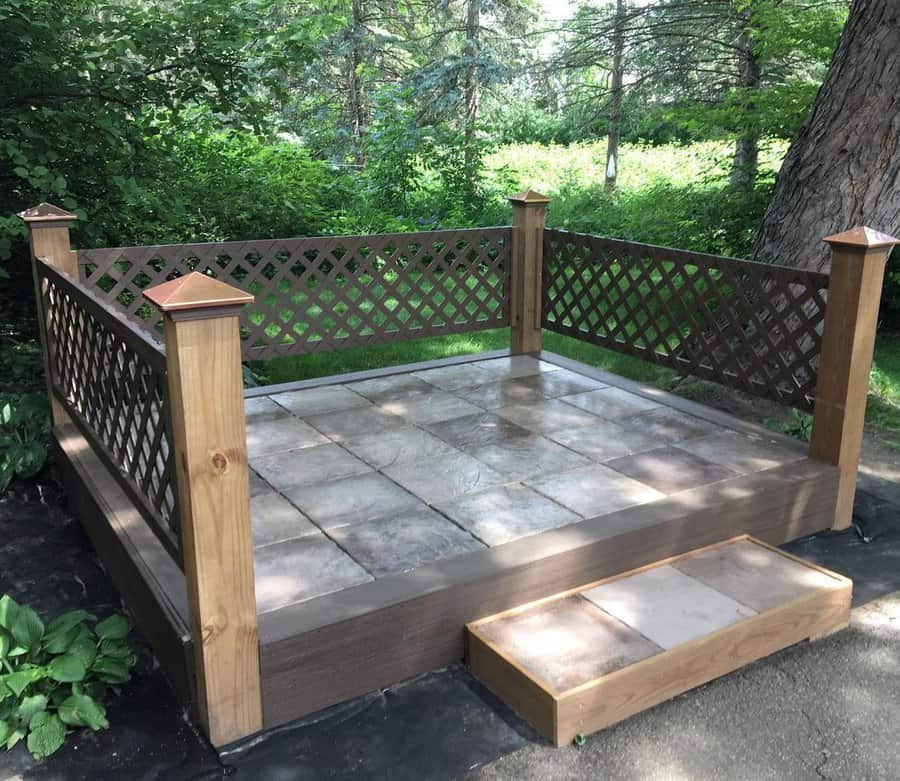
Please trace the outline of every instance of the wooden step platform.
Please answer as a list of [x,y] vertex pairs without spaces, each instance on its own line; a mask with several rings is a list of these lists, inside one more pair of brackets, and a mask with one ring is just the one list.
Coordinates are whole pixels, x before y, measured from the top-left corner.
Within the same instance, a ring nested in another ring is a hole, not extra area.
[[475,621],[467,626],[467,657],[471,672],[559,747],[578,735],[594,732],[795,643],[828,635],[849,624],[852,582],[842,576],[803,561],[748,536],[742,536]]

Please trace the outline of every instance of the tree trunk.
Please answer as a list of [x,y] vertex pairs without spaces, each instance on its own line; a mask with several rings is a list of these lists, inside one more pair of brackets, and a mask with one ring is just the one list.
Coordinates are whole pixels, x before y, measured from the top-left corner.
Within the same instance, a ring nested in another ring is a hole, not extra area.
[[360,69],[363,63],[363,41],[364,33],[362,0],[352,0],[352,43],[348,65],[348,89],[347,106],[354,163],[361,168],[365,166],[365,157],[363,149],[363,139],[366,123],[366,113],[364,88],[360,74]]
[[468,0],[465,33],[466,74],[463,92],[464,110],[464,150],[466,170],[470,175],[474,174],[476,150],[475,145],[479,106],[478,59],[479,49],[480,15],[479,0]]
[[[751,189],[755,183],[758,164],[758,131],[754,128],[750,128],[739,136],[736,141],[731,176],[731,186],[742,189]],[[747,92],[759,90],[761,75],[760,66],[754,50],[754,43],[747,29],[753,21],[748,13],[744,19],[745,27],[737,41],[740,86]],[[755,107],[751,99],[746,102],[747,110],[752,117]]]
[[788,151],[754,246],[754,256],[762,261],[815,269],[826,269],[829,255],[821,238],[861,223],[894,235],[900,228],[900,41],[900,3],[895,0],[855,0],[830,67],[807,120]]
[[607,192],[613,192],[616,186],[618,169],[618,153],[620,137],[624,72],[624,38],[625,0],[617,0],[616,13],[616,25],[613,40],[613,58],[611,80],[606,171],[605,186]]

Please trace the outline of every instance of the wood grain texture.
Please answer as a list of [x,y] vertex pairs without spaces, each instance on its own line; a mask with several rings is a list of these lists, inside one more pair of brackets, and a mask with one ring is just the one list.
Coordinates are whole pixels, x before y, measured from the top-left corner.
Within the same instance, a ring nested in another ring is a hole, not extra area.
[[182,548],[195,656],[199,721],[214,745],[221,746],[259,730],[262,726],[253,551],[249,504],[249,484],[237,315],[216,318],[174,321],[167,315],[164,324],[182,536]]
[[835,529],[847,528],[851,522],[858,466],[862,443],[867,396],[884,270],[891,247],[866,248],[835,245],[832,258],[830,287],[825,322],[810,453],[813,457],[838,466],[840,470],[839,489],[833,525]]
[[41,339],[43,361],[53,424],[55,426],[67,425],[71,420],[63,405],[57,400],[52,392],[52,384],[47,357],[47,340],[44,322],[41,286],[37,276],[35,263],[37,258],[42,258],[53,267],[68,274],[74,281],[78,279],[78,271],[76,253],[71,250],[69,224],[65,223],[56,224],[52,223],[28,222],[29,240],[35,292],[37,302],[39,327]]
[[[508,642],[512,637],[504,628],[508,623],[532,625],[553,624],[556,606],[577,598],[571,591],[469,624],[467,641],[470,648],[480,645],[483,656],[475,676],[503,698],[512,693],[511,705],[520,708],[519,686],[529,693],[524,702],[529,711],[520,710],[542,733],[559,746],[571,741],[575,735],[596,731],[776,651],[807,638],[823,636],[847,625],[850,616],[851,581],[747,538],[717,544],[606,580],[602,585],[588,584],[591,589],[612,588],[672,567],[686,567],[696,555],[726,554],[734,545],[758,547],[762,554],[782,557],[781,568],[809,570],[815,577],[815,590],[801,589],[798,594],[782,594],[782,600],[757,615],[748,611],[739,622],[729,624],[628,664],[627,648],[621,656],[626,662],[600,676],[585,675],[565,692],[553,688],[540,673],[555,663],[556,647],[523,650],[521,643]],[[651,613],[655,600],[660,599],[659,612],[665,612],[667,596],[650,592],[639,595]],[[614,649],[604,648],[597,651],[599,659],[617,655]],[[549,704],[543,694],[553,695]],[[542,653],[552,658],[542,661]]]
[[270,728],[350,698],[459,661],[464,655],[464,625],[480,618],[743,533],[750,533],[776,545],[827,527],[834,506],[836,469],[809,460],[734,482],[732,494],[723,494],[715,485],[691,491],[682,504],[671,499],[543,533],[493,549],[431,564],[405,576],[390,577],[260,616],[260,646],[265,727]]
[[489,642],[478,636],[470,634],[467,637],[467,663],[470,670],[475,677],[483,681],[490,681],[490,689],[520,714],[543,735],[556,734],[556,698],[522,669],[503,660]]
[[546,199],[534,201],[524,198],[519,199],[514,196],[511,200],[513,207],[513,223],[511,245],[511,291],[510,306],[511,350],[514,354],[535,352],[541,350],[541,280],[543,244],[543,233],[546,220]]
[[194,700],[193,659],[184,575],[147,526],[140,512],[78,430],[70,424],[54,430],[62,479],[76,515],[87,533],[108,574],[125,601],[131,618],[150,643],[162,669],[171,682],[180,703],[188,707]]

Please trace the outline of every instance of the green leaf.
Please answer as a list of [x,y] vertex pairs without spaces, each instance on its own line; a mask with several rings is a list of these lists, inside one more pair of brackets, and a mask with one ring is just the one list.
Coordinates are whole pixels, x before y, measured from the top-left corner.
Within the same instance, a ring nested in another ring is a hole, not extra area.
[[38,694],[23,698],[21,702],[16,710],[16,714],[21,721],[27,724],[37,714],[45,710],[48,702],[47,696],[41,694]]
[[82,660],[76,656],[68,653],[52,659],[48,667],[49,676],[54,680],[61,682],[74,682],[83,680],[86,673],[86,668]]
[[18,644],[32,650],[38,648],[44,633],[44,625],[40,618],[34,610],[27,606],[19,607],[11,628],[12,635]]
[[13,727],[11,723],[5,720],[0,720],[0,744],[6,743],[13,730]]
[[49,635],[56,632],[64,632],[79,624],[88,621],[96,621],[96,617],[92,614],[84,610],[74,610],[63,614],[51,621],[47,628],[46,633]]
[[113,640],[125,638],[130,630],[130,626],[127,620],[123,617],[119,615],[114,615],[105,619],[97,624],[95,630],[98,637],[102,640]]
[[5,659],[10,648],[10,639],[8,634],[4,631],[0,631],[0,660]]
[[102,681],[112,684],[123,683],[129,680],[130,676],[129,671],[130,665],[124,660],[104,656],[100,656],[95,661],[91,668],[98,676]]
[[91,667],[97,655],[96,641],[94,639],[92,633],[83,631],[81,635],[72,643],[66,652],[68,656],[74,657],[80,660],[86,669]]
[[39,667],[32,667],[8,674],[0,678],[13,693],[17,698],[31,684],[45,677],[45,673],[43,669]]
[[30,752],[35,759],[41,759],[52,754],[62,746],[65,736],[66,728],[60,718],[55,714],[45,711],[36,716],[30,726],[30,732],[28,736],[27,745]]
[[105,729],[109,726],[105,713],[104,707],[89,696],[84,694],[73,694],[64,701],[59,707],[59,715],[64,724],[71,726],[86,726],[93,730]]
[[43,649],[52,654],[61,654],[66,652],[80,635],[79,631],[80,627],[76,625],[64,631],[59,631],[45,634],[43,641]]
[[[7,629],[11,629],[13,623],[18,613],[19,607],[15,601],[7,595],[3,595],[0,599],[0,627]],[[0,417],[4,415],[4,410],[0,410]]]
[[25,737],[26,733],[25,729],[20,726],[16,726],[11,731],[6,741],[6,746],[7,750],[11,750],[21,739]]

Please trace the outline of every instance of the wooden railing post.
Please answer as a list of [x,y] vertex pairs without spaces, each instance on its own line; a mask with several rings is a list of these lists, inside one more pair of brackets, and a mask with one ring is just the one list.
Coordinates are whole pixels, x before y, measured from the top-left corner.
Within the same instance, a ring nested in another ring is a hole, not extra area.
[[253,296],[205,275],[194,272],[145,291],[144,296],[163,312],[184,567],[189,604],[197,689],[197,718],[214,746],[220,746],[262,729],[260,676],[252,537],[249,504],[249,482],[238,314],[244,305],[252,301]]
[[[78,280],[78,272],[76,254],[71,249],[70,226],[78,219],[76,215],[48,203],[42,204],[19,213],[18,217],[24,221],[28,228],[32,267],[38,257],[42,258],[53,267],[66,273],[74,279]],[[70,417],[54,396],[47,358],[47,343],[42,312],[42,295],[36,274],[34,272],[35,293],[37,300],[39,329],[40,329],[46,381],[53,425],[60,426],[71,422]]]
[[810,454],[813,458],[838,466],[840,471],[837,501],[833,529],[844,529],[850,525],[856,488],[857,471],[863,438],[866,404],[882,286],[886,262],[894,245],[900,240],[865,227],[859,227],[826,238],[832,249],[832,260],[815,402]]
[[548,198],[530,190],[512,195],[509,199],[513,207],[513,221],[511,255],[511,296],[510,300],[511,350],[514,354],[537,352],[541,350],[541,285],[543,238]]

